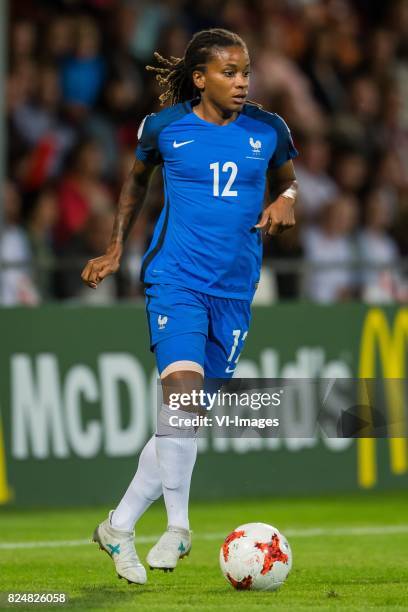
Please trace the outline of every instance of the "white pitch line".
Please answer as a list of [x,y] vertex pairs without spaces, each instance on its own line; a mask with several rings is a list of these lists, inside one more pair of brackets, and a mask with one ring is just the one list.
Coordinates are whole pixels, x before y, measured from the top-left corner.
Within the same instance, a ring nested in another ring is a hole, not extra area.
[[[401,534],[408,533],[408,525],[402,524],[400,525],[385,525],[354,527],[340,527],[328,529],[322,528],[299,529],[293,528],[284,530],[285,535],[289,538],[306,538],[318,536],[325,536],[329,537],[342,536],[388,535],[391,534]],[[0,543],[0,550],[32,549],[45,548],[72,547],[88,545],[91,543],[91,539],[80,539],[78,540],[65,540],[43,541],[19,542],[4,542]],[[222,542],[227,533],[215,533],[194,534],[194,540],[218,540]],[[136,542],[142,544],[155,542],[159,539],[160,535],[144,536],[140,536],[136,538]]]

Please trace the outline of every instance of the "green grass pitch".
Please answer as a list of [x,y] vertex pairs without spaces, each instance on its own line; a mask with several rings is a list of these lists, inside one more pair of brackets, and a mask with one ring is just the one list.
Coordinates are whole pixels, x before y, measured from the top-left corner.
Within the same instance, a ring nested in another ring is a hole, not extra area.
[[[148,570],[148,582],[145,586],[129,585],[116,577],[111,560],[89,541],[95,525],[106,517],[107,508],[19,511],[5,508],[0,510],[0,592],[66,592],[70,602],[58,609],[94,610],[177,611],[257,611],[273,609],[286,610],[408,610],[408,492],[383,494],[368,493],[345,497],[242,500],[216,503],[192,503],[190,517],[194,533],[192,554],[181,562],[173,574]],[[224,536],[241,523],[263,521],[274,525],[287,535],[293,550],[294,564],[286,584],[276,593],[235,592],[221,575],[218,563],[218,552]],[[164,508],[159,502],[147,512],[138,525],[137,534],[141,540],[136,547],[143,561],[154,539],[165,527]],[[31,605],[20,609],[33,610],[37,606]],[[24,547],[13,547],[16,542],[24,543]]]

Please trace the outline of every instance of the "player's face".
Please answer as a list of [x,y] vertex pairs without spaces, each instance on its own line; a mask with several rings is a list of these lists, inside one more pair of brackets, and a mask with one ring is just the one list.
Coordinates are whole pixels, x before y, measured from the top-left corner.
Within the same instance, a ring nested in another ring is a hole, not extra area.
[[196,86],[200,89],[202,97],[206,99],[225,112],[239,112],[242,108],[246,100],[248,94],[250,67],[250,62],[248,53],[246,49],[239,46],[230,46],[232,47],[218,48],[214,49],[211,59],[206,65],[204,72],[195,72],[193,76]]

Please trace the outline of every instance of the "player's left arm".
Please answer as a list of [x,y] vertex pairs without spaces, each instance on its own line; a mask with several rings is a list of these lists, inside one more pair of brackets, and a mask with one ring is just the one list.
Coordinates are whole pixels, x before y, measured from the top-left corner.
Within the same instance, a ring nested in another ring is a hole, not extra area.
[[268,235],[272,235],[280,233],[294,226],[295,222],[294,206],[296,200],[298,187],[294,168],[292,160],[288,160],[277,168],[269,168],[267,175],[271,198],[273,199],[272,203],[265,208],[259,223],[254,227],[264,229]]

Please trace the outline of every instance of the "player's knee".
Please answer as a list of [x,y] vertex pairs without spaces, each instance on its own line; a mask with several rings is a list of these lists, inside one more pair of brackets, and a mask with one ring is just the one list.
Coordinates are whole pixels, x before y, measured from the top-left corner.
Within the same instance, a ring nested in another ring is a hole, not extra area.
[[[179,408],[182,406],[177,404],[177,400],[183,399],[182,409],[187,411],[197,409],[197,395],[203,386],[203,379],[200,373],[192,371],[179,370],[173,372],[162,379],[163,399],[164,404],[169,405],[173,408]],[[190,403],[187,398],[191,399]]]

